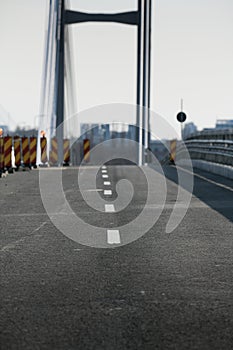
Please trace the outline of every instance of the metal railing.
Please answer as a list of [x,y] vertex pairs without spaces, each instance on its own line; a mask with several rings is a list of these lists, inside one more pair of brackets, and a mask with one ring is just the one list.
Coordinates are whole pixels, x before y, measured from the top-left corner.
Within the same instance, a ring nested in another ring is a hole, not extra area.
[[[211,139],[208,140],[204,139],[193,139],[185,141],[185,145],[189,151],[191,159],[203,160],[216,163],[233,166],[233,140],[229,140]],[[181,144],[177,149],[177,157],[182,159],[183,148]]]
[[201,130],[203,131],[196,132],[188,136],[186,140],[212,140],[233,140],[233,128],[221,129],[219,129],[215,128],[217,129]]

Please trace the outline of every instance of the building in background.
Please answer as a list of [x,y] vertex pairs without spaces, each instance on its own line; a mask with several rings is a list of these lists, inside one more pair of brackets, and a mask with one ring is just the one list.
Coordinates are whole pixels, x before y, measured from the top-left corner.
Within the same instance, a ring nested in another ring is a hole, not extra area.
[[232,128],[233,130],[233,119],[218,119],[216,122],[216,129],[228,129]]
[[80,129],[81,137],[80,135],[81,140],[88,139],[90,140],[92,146],[96,145],[101,142],[108,140],[111,136],[110,135],[110,128],[109,124],[88,123],[87,123],[81,123],[80,125]]
[[24,137],[37,136],[38,134],[38,130],[34,128],[33,129],[29,128],[26,128],[17,126],[15,130],[11,132],[10,131],[10,135],[16,135],[22,137],[26,136]]
[[189,122],[184,125],[184,128],[182,132],[182,137],[184,140],[188,138],[197,132],[197,127],[193,122]]
[[198,131],[197,130],[191,133],[187,132],[185,135],[184,139],[206,139],[211,139],[209,138],[215,139],[219,139],[223,140],[227,138],[228,138],[232,139],[233,129],[233,119],[217,119],[215,127],[211,128],[203,128],[202,130]]

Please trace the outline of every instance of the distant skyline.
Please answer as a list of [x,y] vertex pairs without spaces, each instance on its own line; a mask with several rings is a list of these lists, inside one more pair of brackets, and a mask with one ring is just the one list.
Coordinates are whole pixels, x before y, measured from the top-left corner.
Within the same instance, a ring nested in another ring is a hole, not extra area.
[[[216,119],[233,119],[233,23],[232,19],[233,5],[232,0],[197,0],[193,1],[175,0],[152,0],[153,7],[151,109],[166,118],[178,133],[180,129],[175,117],[180,105],[180,98],[184,98],[184,108],[188,116],[188,121],[195,123],[199,129],[214,126]],[[44,0],[8,0],[0,2],[0,41],[1,45],[0,66],[0,123],[9,121],[7,117],[2,118],[4,108],[10,115],[11,128],[17,125],[34,127],[38,122],[44,43],[45,34],[46,12],[48,1]],[[114,102],[135,103],[136,97],[136,32],[135,28],[114,24],[82,24],[73,26],[74,50],[78,109],[83,110],[101,104]],[[136,0],[100,0],[97,5],[96,0],[71,0],[71,8],[89,11],[122,11],[136,8]],[[156,130],[156,121],[152,120],[152,130]],[[16,121],[14,126],[12,120]]]

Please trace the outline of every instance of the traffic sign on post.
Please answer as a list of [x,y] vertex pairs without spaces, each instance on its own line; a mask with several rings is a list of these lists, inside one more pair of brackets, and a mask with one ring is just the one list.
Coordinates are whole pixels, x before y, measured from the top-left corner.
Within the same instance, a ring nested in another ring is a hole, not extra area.
[[186,118],[187,118],[185,113],[182,111],[178,113],[177,116],[177,120],[181,123],[185,122]]

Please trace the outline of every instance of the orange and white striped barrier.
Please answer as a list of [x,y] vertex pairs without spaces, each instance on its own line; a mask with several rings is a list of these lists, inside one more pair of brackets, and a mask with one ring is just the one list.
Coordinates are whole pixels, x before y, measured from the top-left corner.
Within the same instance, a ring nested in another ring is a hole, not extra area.
[[30,152],[30,164],[32,167],[36,167],[37,151],[37,138],[35,137],[30,137],[30,148],[29,146]]
[[4,170],[4,141],[3,137],[0,137],[0,170]]
[[49,161],[50,165],[57,165],[58,163],[58,143],[56,138],[54,138],[56,137],[52,138],[51,143],[51,148],[49,156]]
[[170,162],[174,163],[176,159],[176,152],[177,140],[171,140],[170,143]]
[[4,139],[4,167],[8,169],[12,168],[12,137],[8,136],[5,136]]
[[29,141],[28,137],[22,137],[22,155],[23,163],[25,167],[30,167],[30,156]]
[[90,140],[88,139],[84,139],[83,142],[84,159],[85,162],[89,162],[90,160]]
[[15,165],[17,169],[21,166],[21,138],[18,136],[14,136],[14,151],[15,161]]
[[47,138],[43,136],[43,137],[40,138],[41,154],[41,162],[44,164],[48,162],[47,153]]
[[63,140],[63,144],[64,160],[64,165],[67,165],[65,166],[69,165],[70,161],[70,144],[69,139],[65,139]]

